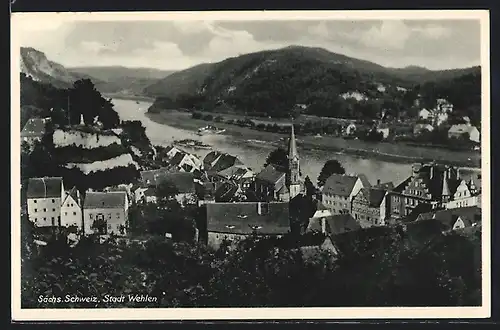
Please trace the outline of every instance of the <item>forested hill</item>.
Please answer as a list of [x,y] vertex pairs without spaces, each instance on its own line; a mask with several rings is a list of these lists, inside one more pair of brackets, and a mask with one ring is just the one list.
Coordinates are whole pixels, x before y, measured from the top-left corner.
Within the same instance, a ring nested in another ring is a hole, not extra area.
[[[352,58],[319,48],[292,46],[281,49],[252,53],[230,58],[217,63],[200,65],[186,70],[175,72],[145,89],[143,93],[159,98],[151,110],[167,107],[197,108],[206,111],[218,111],[222,107],[227,111],[257,115],[276,117],[288,117],[293,109],[298,107],[302,113],[321,116],[352,118],[361,117],[379,117],[381,110],[396,113],[411,109],[419,94],[417,90],[425,91],[429,88],[420,88],[419,85],[426,86],[431,81],[444,86],[450,84],[449,88],[442,88],[442,93],[454,93],[455,85],[480,85],[480,68],[434,71],[416,67],[410,67],[401,69],[387,68],[371,62]],[[458,109],[463,104],[457,104]],[[458,90],[463,91],[462,86]]]

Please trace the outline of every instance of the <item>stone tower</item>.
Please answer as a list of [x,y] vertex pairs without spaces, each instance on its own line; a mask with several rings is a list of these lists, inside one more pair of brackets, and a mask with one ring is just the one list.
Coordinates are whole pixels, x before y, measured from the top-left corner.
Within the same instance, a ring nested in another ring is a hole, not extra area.
[[301,192],[302,188],[300,172],[300,159],[297,150],[293,123],[291,126],[291,134],[289,139],[288,152],[288,157],[289,167],[287,175],[287,184],[291,200]]

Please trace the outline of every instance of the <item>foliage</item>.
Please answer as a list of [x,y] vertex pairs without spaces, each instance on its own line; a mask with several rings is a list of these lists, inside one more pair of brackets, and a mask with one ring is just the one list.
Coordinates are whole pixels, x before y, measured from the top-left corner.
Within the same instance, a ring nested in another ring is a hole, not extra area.
[[288,159],[288,155],[286,150],[280,147],[271,151],[267,158],[264,166],[271,165],[283,170],[283,171],[287,171],[287,170],[289,166]]
[[317,192],[317,188],[314,185],[309,176],[306,176],[304,180],[304,183],[306,191],[306,196],[310,197],[314,196]]
[[328,160],[324,165],[319,174],[318,179],[318,186],[320,187],[324,186],[324,185],[326,181],[331,175],[336,174],[345,174],[345,170],[341,163],[339,161],[335,160]]
[[[25,260],[22,274],[22,307],[29,307],[225,307],[297,307],[444,306],[478,306],[481,302],[481,263],[477,256],[481,243],[460,234],[438,235],[426,243],[415,243],[406,235],[400,235],[390,229],[375,231],[365,231],[348,237],[358,243],[340,245],[342,254],[335,256],[327,252],[317,254],[314,260],[304,259],[301,250],[296,248],[299,236],[288,236],[289,244],[282,244],[282,240],[251,237],[231,247],[227,245],[218,252],[201,245],[167,240],[163,237],[151,238],[141,244],[130,241],[121,243],[113,239],[100,244],[90,238],[84,238],[71,249],[64,238],[55,239]],[[125,295],[138,293],[158,298],[156,302],[139,304],[127,302],[107,304],[102,301],[95,303],[37,303],[40,294],[46,297],[72,295],[102,297],[106,294]]]

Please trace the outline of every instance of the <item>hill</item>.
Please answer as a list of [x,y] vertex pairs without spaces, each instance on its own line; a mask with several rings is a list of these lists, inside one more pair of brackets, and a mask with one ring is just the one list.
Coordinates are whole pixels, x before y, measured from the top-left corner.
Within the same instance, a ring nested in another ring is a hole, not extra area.
[[333,53],[321,48],[292,46],[281,49],[252,53],[230,58],[217,63],[199,65],[170,75],[145,89],[144,94],[158,98],[150,110],[155,111],[166,106],[200,109],[206,111],[218,111],[221,107],[229,111],[246,114],[276,117],[289,117],[298,107],[301,113],[329,117],[358,118],[379,118],[382,112],[395,116],[399,113],[413,107],[417,95],[414,91],[415,87],[425,83],[429,80],[440,80],[453,79],[472,72],[480,72],[479,68],[435,71],[414,67],[400,69],[388,68],[371,62]]
[[21,72],[35,81],[44,83],[48,83],[56,87],[63,88],[67,88],[71,86],[76,79],[76,77],[63,66],[60,64],[48,60],[44,53],[30,47],[21,47],[20,52],[20,64]]
[[146,68],[128,68],[120,66],[102,67],[89,67],[67,68],[60,64],[49,60],[44,53],[30,47],[21,47],[20,52],[20,62],[21,72],[35,81],[52,85],[57,88],[70,88],[75,81],[82,79],[90,79],[96,87],[101,93],[118,93],[126,95],[142,95],[143,89],[148,86],[154,84],[157,80],[166,77],[172,72]]
[[[21,73],[21,92],[22,120],[32,117],[47,117],[51,119],[47,125],[45,134],[40,144],[35,144],[32,149],[23,147],[22,174],[23,180],[32,177],[62,175],[69,186],[76,186],[83,191],[88,188],[98,189],[123,183],[131,183],[137,178],[139,172],[152,158],[155,151],[145,133],[145,129],[139,121],[120,121],[111,101],[102,97],[90,80],[77,80],[70,89],[59,89],[51,85],[35,81]],[[68,110],[68,98],[73,101]],[[80,125],[80,119],[83,115],[84,125]]]
[[158,80],[166,77],[174,71],[161,70],[148,68],[131,68],[120,66],[105,66],[101,67],[79,67],[67,68],[74,75],[80,77],[92,77],[96,79],[95,82],[97,89],[104,93],[117,93],[141,95],[144,89],[145,88],[153,84]]

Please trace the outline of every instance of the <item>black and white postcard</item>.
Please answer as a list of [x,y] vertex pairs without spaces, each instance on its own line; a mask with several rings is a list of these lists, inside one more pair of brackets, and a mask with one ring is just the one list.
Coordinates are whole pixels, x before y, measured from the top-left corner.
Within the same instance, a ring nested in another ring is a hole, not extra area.
[[489,12],[484,10],[434,11],[341,11],[58,13],[15,13],[11,15],[12,128],[12,316],[14,320],[144,320],[485,318],[490,316],[490,257]]

